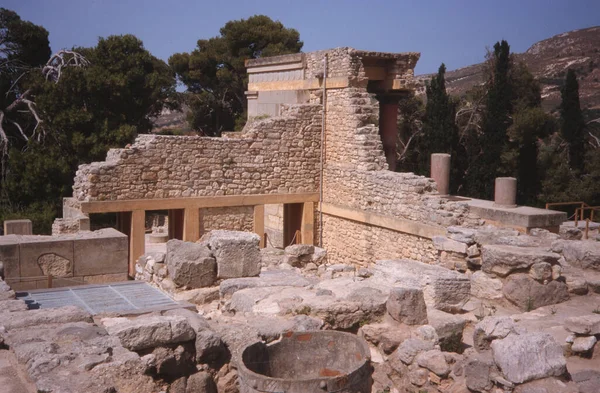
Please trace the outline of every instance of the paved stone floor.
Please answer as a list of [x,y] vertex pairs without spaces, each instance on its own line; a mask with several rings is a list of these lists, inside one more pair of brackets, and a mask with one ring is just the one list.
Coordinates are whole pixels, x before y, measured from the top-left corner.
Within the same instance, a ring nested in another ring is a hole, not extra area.
[[35,393],[36,390],[33,384],[27,381],[23,373],[17,364],[15,356],[10,350],[0,349],[0,393]]

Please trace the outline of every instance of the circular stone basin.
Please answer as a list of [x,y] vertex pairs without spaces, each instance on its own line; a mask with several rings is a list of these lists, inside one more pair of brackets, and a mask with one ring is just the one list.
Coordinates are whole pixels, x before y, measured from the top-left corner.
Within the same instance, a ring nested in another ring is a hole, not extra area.
[[240,389],[241,393],[269,392],[286,393],[319,393],[328,392],[351,393],[370,393],[372,382],[371,377],[370,352],[368,346],[364,340],[355,335],[336,331],[315,331],[305,332],[285,333],[281,340],[270,345],[259,342],[245,348],[238,366]]

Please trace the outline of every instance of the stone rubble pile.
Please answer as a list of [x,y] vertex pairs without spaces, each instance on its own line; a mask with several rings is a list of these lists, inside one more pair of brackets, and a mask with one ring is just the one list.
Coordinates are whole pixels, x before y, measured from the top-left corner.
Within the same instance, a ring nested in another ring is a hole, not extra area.
[[557,304],[568,300],[571,295],[584,295],[590,292],[600,293],[600,242],[592,240],[581,240],[581,232],[578,228],[562,227],[559,234],[554,234],[542,229],[532,229],[528,235],[522,234],[515,230],[492,227],[468,228],[451,226],[447,228],[447,236],[434,236],[433,243],[438,252],[438,264],[447,268],[468,273],[471,281],[471,295],[489,301],[506,299],[524,311],[529,311],[548,305]]

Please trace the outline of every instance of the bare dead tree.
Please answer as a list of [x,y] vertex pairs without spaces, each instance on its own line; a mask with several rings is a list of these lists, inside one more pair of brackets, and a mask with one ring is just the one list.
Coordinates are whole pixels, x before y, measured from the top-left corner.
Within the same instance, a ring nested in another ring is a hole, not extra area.
[[[592,139],[591,139],[590,143],[594,149],[600,149],[600,137],[595,135],[592,131],[588,131],[588,133]],[[587,122],[586,125],[589,125],[593,123],[599,123],[600,125],[600,118],[596,118]]]
[[[13,92],[17,93],[17,98],[5,108],[0,110],[0,153],[3,157],[8,153],[9,139],[7,133],[4,127],[5,124],[12,124],[19,132],[18,136],[22,138],[26,141],[36,137],[40,139],[44,133],[42,125],[43,121],[36,108],[36,105],[31,96],[32,94],[31,89],[27,89],[23,93],[19,94],[17,86],[19,81],[28,73],[36,69],[27,69],[20,63],[3,59],[4,61],[0,63],[0,70],[23,71],[13,83],[6,93],[6,96]],[[62,74],[63,69],[67,67],[85,67],[89,65],[89,61],[85,57],[78,53],[73,51],[61,50],[52,56],[42,68],[41,71],[46,80],[58,83]],[[29,113],[34,118],[36,123],[29,136],[24,130],[23,126],[16,121],[9,118],[8,115],[17,111]]]

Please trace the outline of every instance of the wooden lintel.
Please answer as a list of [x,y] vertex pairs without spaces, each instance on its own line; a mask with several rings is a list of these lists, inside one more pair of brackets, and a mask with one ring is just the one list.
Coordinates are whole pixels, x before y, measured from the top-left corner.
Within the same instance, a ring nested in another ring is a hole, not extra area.
[[158,210],[217,207],[248,206],[271,204],[281,204],[294,203],[315,202],[319,200],[319,193],[292,193],[290,194],[265,194],[247,195],[215,196],[180,198],[145,199],[127,200],[103,201],[81,202],[81,210],[85,213],[99,213],[118,212],[138,210]]
[[405,219],[393,217],[351,208],[343,207],[328,203],[322,203],[322,213],[358,222],[388,229],[395,231],[430,239],[434,236],[438,235],[442,236],[446,234],[445,228]]

